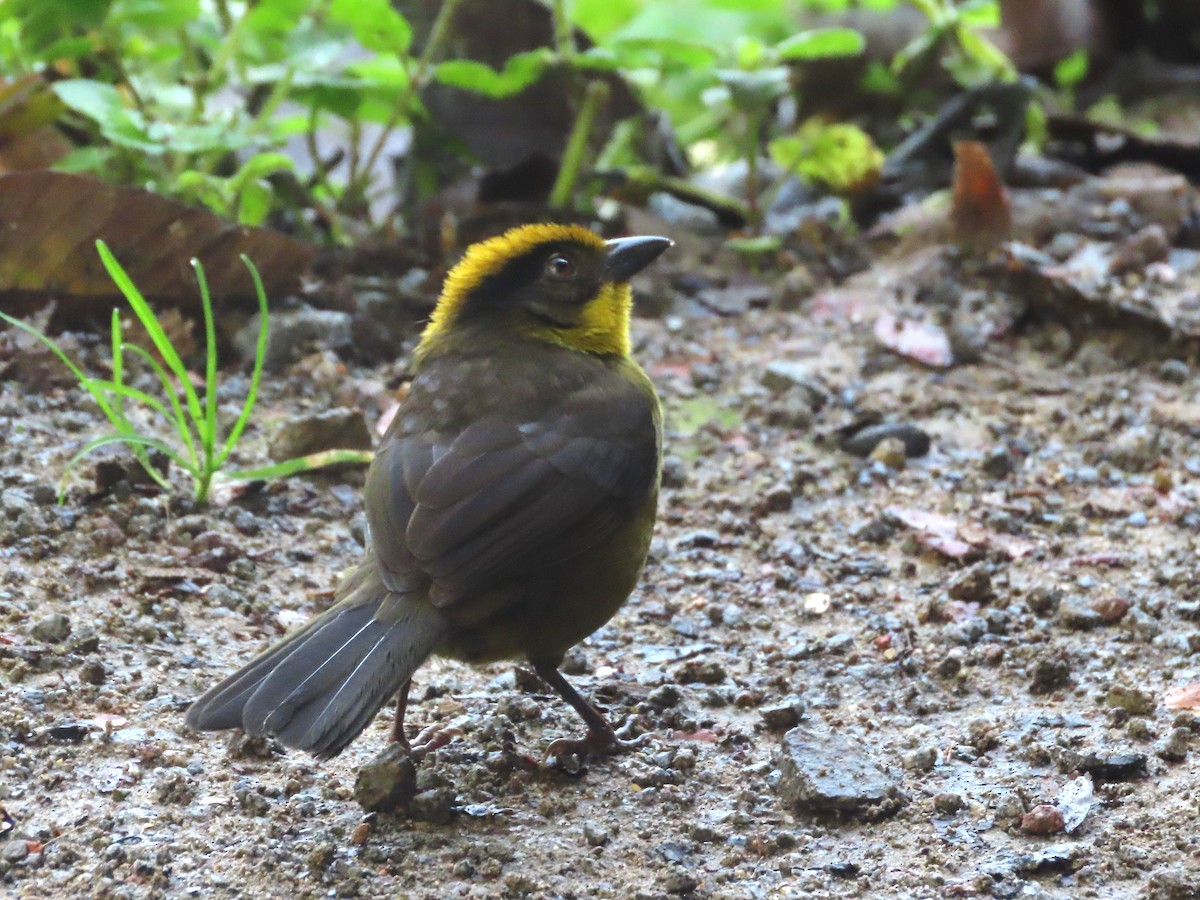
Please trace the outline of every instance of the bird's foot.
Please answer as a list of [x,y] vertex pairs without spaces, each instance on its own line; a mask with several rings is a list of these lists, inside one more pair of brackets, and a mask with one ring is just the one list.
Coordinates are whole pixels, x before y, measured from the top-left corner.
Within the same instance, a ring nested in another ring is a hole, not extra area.
[[447,745],[455,739],[463,736],[462,730],[454,727],[442,727],[434,725],[423,729],[411,744],[405,739],[402,743],[411,758],[415,761],[419,761],[431,752]]
[[547,763],[554,767],[575,774],[582,770],[584,762],[590,757],[601,757],[619,754],[645,746],[650,738],[651,734],[643,734],[635,738],[627,739],[621,738],[610,728],[605,730],[590,729],[583,738],[560,738],[551,742],[546,752]]

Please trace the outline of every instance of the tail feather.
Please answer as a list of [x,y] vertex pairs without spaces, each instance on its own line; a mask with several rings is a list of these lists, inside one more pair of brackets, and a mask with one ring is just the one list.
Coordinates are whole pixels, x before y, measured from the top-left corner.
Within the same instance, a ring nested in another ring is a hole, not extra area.
[[370,572],[351,576],[344,600],[199,698],[187,713],[187,725],[204,731],[243,726],[249,734],[274,734],[286,746],[304,750],[324,759],[340,753],[370,722],[389,698],[408,680],[437,644],[446,626],[443,617],[424,600],[388,593],[369,562]]

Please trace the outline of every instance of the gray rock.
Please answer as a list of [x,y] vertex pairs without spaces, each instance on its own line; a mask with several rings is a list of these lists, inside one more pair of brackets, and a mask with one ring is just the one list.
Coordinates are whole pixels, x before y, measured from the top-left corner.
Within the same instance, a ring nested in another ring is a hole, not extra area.
[[1190,369],[1187,363],[1182,360],[1176,359],[1168,359],[1161,364],[1158,372],[1160,379],[1166,382],[1176,384],[1184,384],[1190,376]]
[[0,856],[6,863],[18,863],[24,860],[29,854],[28,846],[24,840],[17,839],[6,842],[0,852]]
[[766,727],[772,731],[783,731],[798,725],[805,712],[804,702],[799,697],[790,697],[782,702],[761,708],[760,715]]
[[67,639],[71,632],[71,624],[69,618],[62,614],[51,614],[41,619],[32,625],[30,629],[30,635],[39,642],[57,644]]
[[988,566],[983,563],[978,563],[957,573],[950,581],[948,585],[948,594],[953,599],[966,602],[986,603],[994,599],[995,595]]
[[1102,615],[1095,610],[1085,606],[1079,600],[1071,600],[1061,606],[1058,613],[1058,620],[1065,627],[1074,631],[1089,631],[1108,624]]
[[931,447],[931,438],[925,431],[914,425],[903,423],[883,423],[862,428],[843,441],[843,449],[854,455],[864,457],[869,456],[882,441],[888,438],[898,438],[904,445],[906,457],[911,459],[926,455]]
[[1168,761],[1175,762],[1181,761],[1187,757],[1191,735],[1190,729],[1182,727],[1176,727],[1161,741],[1157,744],[1155,750],[1158,756]]
[[9,519],[15,519],[22,513],[34,508],[34,502],[28,492],[21,488],[12,487],[0,492],[0,509]]
[[415,766],[408,752],[397,743],[391,743],[383,752],[360,769],[356,778],[353,794],[355,799],[363,809],[369,812],[381,811],[388,812],[410,805],[416,792],[416,773]]
[[281,461],[327,450],[339,449],[366,450],[371,448],[371,435],[362,413],[352,409],[339,408],[290,419],[278,430],[270,441],[269,452],[272,460]]
[[844,737],[823,726],[814,724],[794,727],[784,736],[778,763],[781,773],[777,789],[784,802],[798,810],[813,812],[839,812],[880,816],[890,815],[900,808],[902,798],[898,780],[881,768],[859,743]]
[[1015,467],[1015,460],[1012,452],[1006,445],[995,445],[985,456],[982,466],[983,470],[989,477],[999,479],[1011,474]]
[[[352,343],[352,317],[344,312],[316,309],[305,306],[299,309],[273,312],[270,316],[268,342],[265,359],[267,369],[278,370],[313,348],[341,349]],[[253,358],[261,319],[256,315],[234,336],[234,346],[245,358]]]

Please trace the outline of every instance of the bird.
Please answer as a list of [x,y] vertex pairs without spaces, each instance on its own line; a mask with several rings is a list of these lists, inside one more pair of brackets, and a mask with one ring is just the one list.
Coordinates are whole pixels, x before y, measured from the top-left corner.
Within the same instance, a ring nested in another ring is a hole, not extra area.
[[578,712],[588,729],[583,739],[560,738],[549,745],[547,758],[615,753],[630,745],[559,671],[565,652],[608,622],[633,592],[648,556],[661,478],[663,414],[648,374],[630,357],[631,279],[673,244],[663,236],[638,236],[606,240],[581,225],[535,222],[471,245],[449,273],[413,356],[409,393],[385,433],[366,475],[363,496],[370,533],[365,558],[339,583],[332,606],[197,698],[186,713],[186,726],[202,731],[242,728],[249,736],[272,735],[285,746],[326,760],[344,751],[394,695],[398,700],[390,738],[411,750],[403,724],[413,674],[432,654],[476,664],[511,658],[525,659],[548,686]]

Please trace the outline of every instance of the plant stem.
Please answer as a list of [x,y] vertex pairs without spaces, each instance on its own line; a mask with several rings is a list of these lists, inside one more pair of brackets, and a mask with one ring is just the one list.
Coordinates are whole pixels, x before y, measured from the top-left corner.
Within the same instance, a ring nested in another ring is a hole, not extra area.
[[347,194],[361,193],[365,195],[367,183],[389,136],[402,119],[410,118],[413,107],[413,98],[425,85],[434,62],[440,54],[449,35],[453,15],[461,0],[444,0],[435,19],[425,46],[405,90],[397,99],[386,121],[369,150],[358,176],[348,183]]
[[750,215],[750,223],[755,234],[761,233],[763,215],[759,205],[758,188],[759,175],[758,168],[759,138],[759,118],[756,111],[746,111],[745,118],[747,125],[747,134],[746,161],[747,165],[746,182],[746,193],[747,203]]
[[549,207],[557,209],[565,209],[571,206],[574,189],[586,155],[589,137],[598,111],[608,98],[609,88],[607,82],[596,80],[588,84],[573,128],[564,151],[557,177],[549,198]]
[[574,38],[574,31],[568,9],[568,0],[554,0],[552,5],[555,48],[558,58],[558,64],[566,81],[569,95],[577,107],[587,98],[581,98],[579,73],[575,65],[576,48]]

